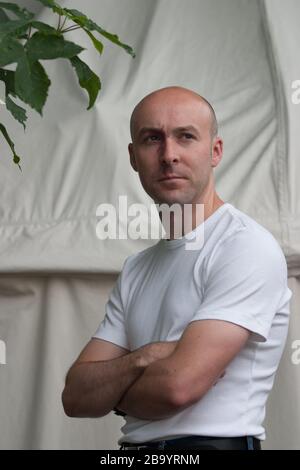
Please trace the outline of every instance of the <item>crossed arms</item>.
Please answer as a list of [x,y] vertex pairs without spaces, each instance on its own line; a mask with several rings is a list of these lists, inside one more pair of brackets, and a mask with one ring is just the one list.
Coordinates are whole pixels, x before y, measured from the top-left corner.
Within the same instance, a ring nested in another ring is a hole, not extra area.
[[151,343],[132,352],[102,340],[92,339],[68,372],[62,398],[66,415],[74,417],[103,417],[116,407],[127,414],[142,419],[157,420],[170,417],[200,400],[219,379],[228,365],[246,344],[250,334],[249,330],[229,322],[218,320],[199,320],[189,323],[178,342]]

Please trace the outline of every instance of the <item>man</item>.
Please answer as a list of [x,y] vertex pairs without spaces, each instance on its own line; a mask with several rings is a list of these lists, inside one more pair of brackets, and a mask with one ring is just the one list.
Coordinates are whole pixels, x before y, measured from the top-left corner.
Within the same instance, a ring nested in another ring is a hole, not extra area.
[[[167,87],[147,95],[135,108],[131,118],[131,141],[129,148],[131,166],[138,173],[144,189],[156,203],[192,205],[192,231],[174,238],[174,219],[168,239],[162,239],[155,245],[127,258],[106,306],[106,315],[95,334],[68,373],[62,399],[68,416],[101,417],[113,410],[124,415],[126,420],[119,443],[122,449],[154,448],[237,449],[260,449],[260,441],[266,438],[263,424],[266,403],[286,340],[291,292],[287,285],[287,269],[284,256],[277,242],[268,231],[232,205],[221,200],[215,190],[213,169],[221,162],[223,143],[218,134],[216,117],[211,105],[195,92],[179,87]],[[186,244],[204,229],[204,244],[196,250],[186,250]],[[204,206],[204,219],[200,224],[195,221],[199,208]]]

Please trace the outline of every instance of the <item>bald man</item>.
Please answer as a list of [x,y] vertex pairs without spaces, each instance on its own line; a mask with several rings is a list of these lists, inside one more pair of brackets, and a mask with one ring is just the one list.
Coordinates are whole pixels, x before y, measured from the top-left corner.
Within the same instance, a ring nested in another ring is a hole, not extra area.
[[204,98],[189,90],[178,87],[169,87],[152,93],[144,98],[135,108],[132,114],[130,125],[132,141],[128,146],[131,164],[134,170],[138,172],[141,182],[145,190],[157,204],[166,203],[170,205],[175,203],[193,205],[193,212],[197,211],[197,204],[204,204],[204,220],[208,217],[219,207],[224,203],[215,192],[213,170],[219,163],[222,157],[223,141],[217,134],[217,123],[215,113],[211,106]]
[[[170,235],[149,248],[127,258],[107,303],[105,317],[92,338],[68,372],[62,399],[67,415],[77,417],[101,417],[113,410],[125,418],[126,423],[122,428],[123,436],[119,439],[120,449],[227,449],[252,450],[261,448],[260,441],[265,439],[264,419],[266,403],[286,340],[291,292],[287,285],[287,266],[281,249],[271,234],[251,218],[216,194],[213,171],[222,160],[223,142],[219,136],[215,113],[208,101],[193,91],[179,87],[167,87],[153,92],[141,100],[134,109],[130,123],[132,141],[128,147],[131,166],[138,174],[143,188],[156,204],[178,205],[183,209],[188,205],[192,206],[191,231],[186,232],[184,227],[179,237],[174,237],[174,230],[170,229]],[[204,242],[198,249],[188,250],[186,245],[200,233],[204,233]],[[197,222],[197,214],[203,208],[201,223]]]

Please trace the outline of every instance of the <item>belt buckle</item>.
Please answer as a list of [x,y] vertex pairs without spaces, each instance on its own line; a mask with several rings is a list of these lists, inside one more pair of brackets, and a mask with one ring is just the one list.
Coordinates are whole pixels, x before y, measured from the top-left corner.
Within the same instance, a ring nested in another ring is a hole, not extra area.
[[136,450],[148,448],[156,448],[160,450],[163,450],[166,444],[166,441],[164,440],[162,441],[158,441],[154,443],[158,445],[143,445],[129,446],[124,445],[123,450]]
[[123,450],[138,450],[142,448],[146,448],[149,446],[144,445],[146,446],[141,445],[141,446],[136,445],[138,446],[125,446],[124,445]]

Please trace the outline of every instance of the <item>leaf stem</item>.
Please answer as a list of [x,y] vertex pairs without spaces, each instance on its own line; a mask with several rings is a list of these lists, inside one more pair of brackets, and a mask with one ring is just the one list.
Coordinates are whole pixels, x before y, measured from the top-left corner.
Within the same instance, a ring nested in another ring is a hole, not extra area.
[[67,18],[66,16],[61,26],[61,30],[62,30],[67,20]]
[[76,29],[80,29],[82,27],[78,26],[72,25],[74,26],[71,26],[61,31],[61,33],[63,33],[76,30]]

